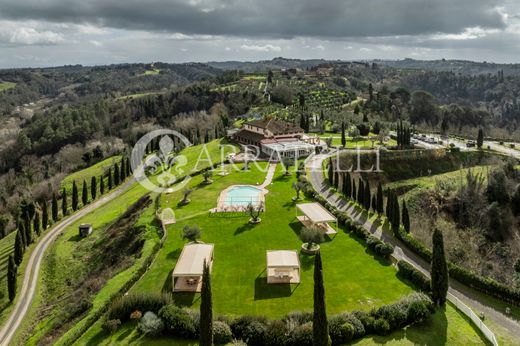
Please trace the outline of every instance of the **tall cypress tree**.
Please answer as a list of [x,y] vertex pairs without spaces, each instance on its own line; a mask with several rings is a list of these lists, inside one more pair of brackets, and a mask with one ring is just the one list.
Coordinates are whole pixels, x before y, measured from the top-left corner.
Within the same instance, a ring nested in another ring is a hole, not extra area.
[[339,186],[339,173],[336,169],[334,172],[334,187],[337,189]]
[[52,220],[55,222],[59,221],[58,220],[58,202],[55,193],[53,193],[52,201],[51,204]]
[[406,201],[403,200],[402,209],[402,223],[406,232],[409,233],[410,231],[410,222],[408,209],[406,205]]
[[391,224],[393,229],[396,230],[399,228],[400,222],[400,211],[398,199],[397,195],[394,191],[392,194],[393,195],[392,210],[393,215],[391,220],[392,222]]
[[482,128],[481,127],[478,131],[477,141],[476,144],[479,150],[480,149],[481,149],[483,145],[484,136]]
[[16,264],[18,265],[22,262],[24,253],[25,251],[25,246],[22,235],[22,230],[18,229],[17,233],[16,234],[14,252],[14,259]]
[[38,211],[36,211],[34,216],[33,223],[33,229],[36,235],[39,236],[40,236],[40,215]]
[[113,187],[113,185],[112,170],[110,167],[107,175],[108,179],[108,188],[110,191]]
[[432,251],[431,274],[432,301],[438,306],[444,305],[446,301],[449,283],[448,268],[445,256],[443,240],[443,234],[439,229],[435,229],[432,238]]
[[384,199],[382,186],[380,181],[377,189],[377,199],[376,210],[379,215],[383,214],[384,210],[383,203],[384,205]]
[[126,176],[125,160],[123,157],[121,161],[120,172],[120,182],[123,182],[125,180]]
[[83,206],[86,206],[88,203],[88,190],[87,185],[85,180],[83,181],[82,192],[82,202]]
[[364,207],[367,211],[370,209],[371,197],[371,193],[369,181],[367,180],[365,184],[364,185],[364,192],[363,201]]
[[105,192],[105,188],[103,176],[102,174],[99,179],[100,189],[100,193],[102,196]]
[[344,189],[344,193],[347,198],[351,198],[352,192],[352,181],[351,176],[349,172],[347,172],[346,175],[344,185],[345,185]]
[[120,176],[119,167],[118,163],[115,163],[114,168],[114,185],[117,186],[119,185],[120,181]]
[[342,122],[341,127],[341,143],[343,148],[345,147],[346,143],[345,125],[345,124],[346,123]]
[[363,206],[364,204],[363,198],[364,196],[364,183],[362,179],[359,179],[357,195],[357,202]]
[[75,181],[73,181],[72,192],[72,207],[73,211],[74,211],[78,210],[79,202],[79,194],[77,186]]
[[201,293],[200,316],[200,327],[199,325],[200,334],[199,345],[204,346],[213,346],[213,324],[212,303],[211,280],[209,271],[209,267],[204,259],[203,269],[202,284]]
[[[129,177],[130,176],[132,172],[131,171],[130,159],[127,155],[126,160],[126,177]],[[215,138],[218,138],[217,134]]]
[[67,194],[65,188],[63,188],[62,193],[62,214],[64,218],[67,214],[68,216],[68,209]]
[[323,280],[323,271],[320,251],[315,255],[314,268],[314,302],[313,325],[313,346],[325,346],[329,344],[328,325],[325,300],[325,292]]
[[24,219],[23,221],[25,233],[26,237],[25,236],[26,241],[26,245],[29,246],[33,241],[31,226],[31,222],[30,217],[28,212],[27,211],[24,215]]
[[376,212],[377,210],[377,195],[378,194],[374,193],[371,198],[371,207],[372,211]]
[[47,201],[44,199],[43,198],[42,205],[42,230],[48,229],[47,228],[49,223],[49,219]]
[[392,208],[393,200],[392,191],[389,189],[388,188],[387,195],[386,214],[387,219],[388,217],[389,222],[391,222],[393,216],[393,212]]
[[91,179],[91,186],[90,184],[91,196],[92,200],[95,200],[97,195],[97,181],[96,176],[92,176]]
[[8,296],[11,303],[14,299],[16,295],[16,288],[17,266],[13,255],[10,255],[8,261],[7,283],[8,285]]
[[352,195],[351,197],[353,201],[356,200],[357,197],[356,184],[354,179],[352,179]]
[[332,159],[329,159],[328,168],[328,180],[330,185],[333,186],[333,178],[334,172],[332,163]]

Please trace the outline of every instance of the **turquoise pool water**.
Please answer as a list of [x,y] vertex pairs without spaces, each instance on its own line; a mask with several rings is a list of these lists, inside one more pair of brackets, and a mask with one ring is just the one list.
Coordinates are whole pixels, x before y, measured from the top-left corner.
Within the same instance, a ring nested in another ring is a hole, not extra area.
[[228,190],[225,200],[225,205],[232,206],[246,206],[250,203],[254,204],[258,203],[260,195],[262,191],[260,189],[250,186],[236,186]]

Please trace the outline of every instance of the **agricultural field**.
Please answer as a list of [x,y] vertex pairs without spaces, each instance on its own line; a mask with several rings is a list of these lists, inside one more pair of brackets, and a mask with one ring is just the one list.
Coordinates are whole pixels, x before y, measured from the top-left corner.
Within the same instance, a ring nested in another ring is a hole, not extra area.
[[8,82],[0,82],[0,92],[2,92],[2,91],[14,88],[16,85],[16,83]]

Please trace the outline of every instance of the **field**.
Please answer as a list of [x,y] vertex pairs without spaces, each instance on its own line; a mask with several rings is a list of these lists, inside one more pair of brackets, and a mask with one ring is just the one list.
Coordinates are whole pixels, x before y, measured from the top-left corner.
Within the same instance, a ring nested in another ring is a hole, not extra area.
[[114,166],[115,162],[116,163],[120,164],[121,159],[121,155],[117,155],[108,158],[82,170],[77,171],[69,175],[62,180],[61,184],[61,188],[65,188],[68,193],[71,193],[73,181],[76,181],[78,188],[81,188],[84,179],[90,187],[91,176],[95,176],[99,179],[100,176],[105,175],[109,168]]
[[13,88],[16,86],[16,83],[8,82],[0,82],[0,92]]

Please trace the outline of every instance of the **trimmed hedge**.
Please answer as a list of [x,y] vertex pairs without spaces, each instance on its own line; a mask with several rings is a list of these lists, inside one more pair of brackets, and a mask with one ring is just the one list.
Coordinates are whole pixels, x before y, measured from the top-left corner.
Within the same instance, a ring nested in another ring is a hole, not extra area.
[[399,270],[398,274],[405,278],[409,280],[413,283],[423,291],[427,293],[431,292],[431,280],[425,275],[420,271],[416,269],[416,268],[406,261],[402,260],[397,262],[397,266]]

